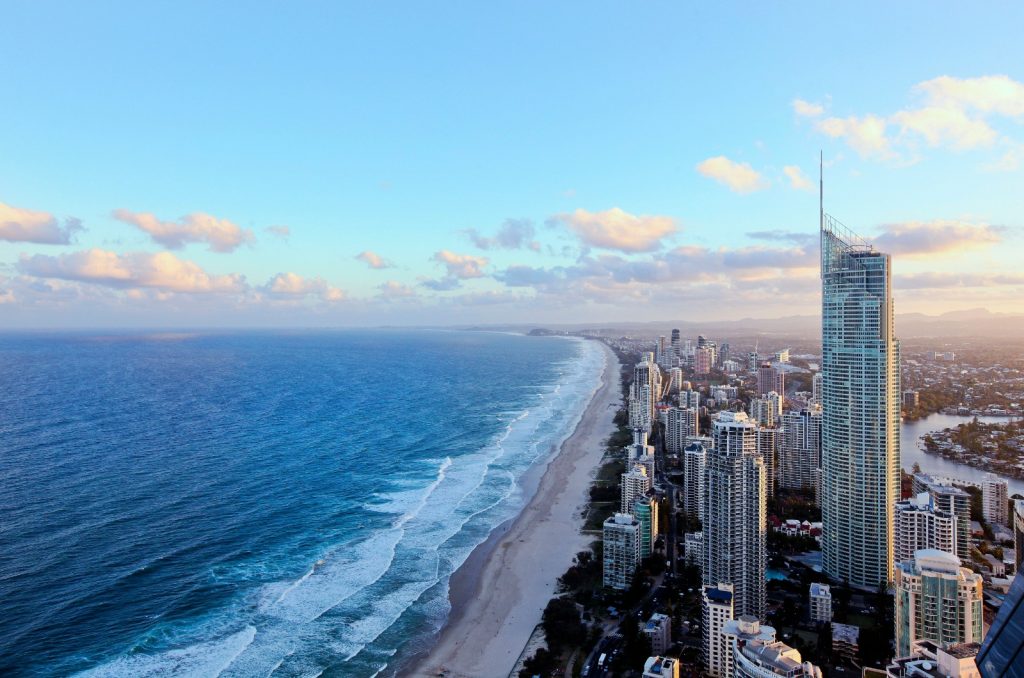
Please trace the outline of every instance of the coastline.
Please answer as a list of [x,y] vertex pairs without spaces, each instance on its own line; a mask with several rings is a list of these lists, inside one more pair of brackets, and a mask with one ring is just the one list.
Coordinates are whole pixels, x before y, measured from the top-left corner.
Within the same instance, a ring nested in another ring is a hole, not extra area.
[[509,675],[556,590],[557,580],[571,564],[576,553],[587,548],[593,539],[581,533],[587,493],[604,454],[604,443],[615,429],[610,404],[620,402],[618,357],[602,342],[598,342],[607,357],[600,383],[572,433],[545,463],[535,465],[521,480],[532,495],[518,516],[496,527],[449,579],[450,614],[431,649],[410,659],[411,675],[468,678],[484,675],[502,676]]

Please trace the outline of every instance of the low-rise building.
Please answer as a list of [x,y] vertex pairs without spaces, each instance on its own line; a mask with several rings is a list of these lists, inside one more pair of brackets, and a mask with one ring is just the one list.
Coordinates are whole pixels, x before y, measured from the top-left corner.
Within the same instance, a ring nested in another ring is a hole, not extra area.
[[726,658],[726,664],[722,675],[730,677],[737,676],[734,659],[736,648],[750,642],[756,641],[767,644],[775,642],[776,638],[776,632],[774,628],[769,626],[762,626],[757,618],[750,615],[742,615],[737,618],[726,622],[722,628],[721,633],[727,647]]
[[887,678],[980,678],[981,674],[977,666],[975,659],[981,646],[977,643],[957,644],[942,647],[930,641],[920,641],[914,644],[910,655],[895,659],[887,666],[886,673]]
[[641,631],[647,637],[650,642],[652,652],[656,655],[662,655],[666,653],[671,646],[671,618],[666,615],[658,613],[654,613],[646,623]]
[[819,623],[824,623],[831,622],[833,614],[832,605],[832,598],[829,585],[818,583],[811,583],[809,591],[809,615],[812,622]]
[[834,655],[840,657],[844,662],[852,664],[856,662],[859,654],[859,635],[860,629],[856,626],[833,622],[831,625],[832,629],[832,651]]
[[657,656],[647,658],[644,667],[643,678],[679,678],[679,663],[677,659]]
[[737,641],[733,652],[734,678],[822,678],[821,669],[809,662],[803,662],[799,651],[781,642],[767,642],[754,640],[746,642]]

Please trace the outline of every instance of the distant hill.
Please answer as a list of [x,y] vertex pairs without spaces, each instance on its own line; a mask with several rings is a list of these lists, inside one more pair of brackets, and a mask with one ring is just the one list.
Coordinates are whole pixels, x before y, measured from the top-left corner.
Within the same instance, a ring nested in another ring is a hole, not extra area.
[[[602,330],[650,335],[665,334],[672,328],[679,328],[687,337],[699,333],[715,337],[724,337],[742,335],[765,335],[811,339],[820,336],[820,315],[802,315],[777,318],[747,318],[730,321],[718,321],[669,320],[652,322],[614,322],[530,325],[523,324],[477,327],[472,328],[526,332],[539,329],[554,331]],[[1024,315],[995,313],[983,308],[954,311],[935,316],[918,313],[896,314],[896,335],[901,338],[953,337],[1020,338],[1024,341]]]

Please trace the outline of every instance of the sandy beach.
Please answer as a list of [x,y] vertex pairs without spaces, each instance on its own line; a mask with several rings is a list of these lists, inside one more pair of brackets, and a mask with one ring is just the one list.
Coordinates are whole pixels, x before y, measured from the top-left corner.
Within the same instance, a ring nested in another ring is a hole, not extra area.
[[581,535],[581,511],[587,500],[589,486],[602,458],[606,439],[613,431],[614,405],[622,401],[618,382],[619,364],[611,350],[600,344],[608,356],[602,382],[575,429],[546,467],[538,467],[523,483],[537,490],[518,518],[498,527],[451,578],[449,595],[453,611],[434,648],[417,663],[413,675],[458,678],[504,677],[511,671],[557,586],[557,579],[569,567],[575,554],[588,546],[593,537]]

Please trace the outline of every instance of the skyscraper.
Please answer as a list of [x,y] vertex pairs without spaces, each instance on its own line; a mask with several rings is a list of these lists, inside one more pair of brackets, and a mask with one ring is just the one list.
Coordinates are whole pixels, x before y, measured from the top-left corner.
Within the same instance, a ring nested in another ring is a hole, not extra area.
[[874,589],[881,582],[891,582],[893,574],[893,530],[894,506],[899,497],[900,471],[899,436],[900,397],[899,345],[894,336],[890,257],[878,251],[826,214],[820,210],[822,301],[822,400],[823,410],[822,443],[822,563],[825,574],[858,587]]
[[822,413],[821,408],[814,407],[798,412],[790,411],[782,415],[778,442],[778,456],[777,482],[780,487],[790,489],[809,489],[814,487],[814,471],[820,467]]
[[707,456],[706,447],[699,442],[693,442],[686,446],[684,453],[684,511],[688,516],[698,518],[703,524],[704,516],[704,487]]
[[962,564],[968,564],[971,559],[970,555],[971,543],[970,533],[971,511],[971,495],[959,488],[940,484],[929,475],[924,473],[916,473],[912,479],[912,491],[915,496],[927,491],[931,496],[936,509],[949,513],[956,517],[956,553],[960,559]]
[[667,416],[668,420],[665,433],[666,451],[670,454],[680,454],[685,447],[687,439],[699,435],[699,417],[696,409],[684,407],[669,408]]
[[767,478],[765,465],[758,451],[758,427],[741,412],[721,412],[713,426],[713,449],[708,452],[705,472],[703,534],[704,546],[703,583],[710,586],[724,581],[733,585],[736,613],[762,618],[765,611],[765,582],[767,534],[766,519]]
[[633,504],[632,513],[640,525],[641,546],[640,550],[641,558],[649,557],[652,553],[654,544],[658,537],[659,505],[657,499],[651,495],[645,495],[636,499]]
[[1002,604],[983,642],[977,657],[976,662],[983,678],[1019,678],[1024,675],[1024,576],[1017,576]]

